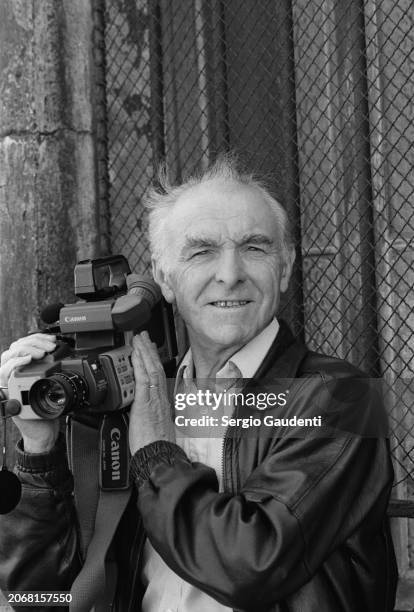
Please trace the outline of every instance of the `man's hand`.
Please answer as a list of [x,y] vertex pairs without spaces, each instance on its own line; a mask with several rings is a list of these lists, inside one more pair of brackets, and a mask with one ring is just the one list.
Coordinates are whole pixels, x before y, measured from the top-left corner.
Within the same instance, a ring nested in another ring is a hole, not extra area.
[[[40,333],[36,333],[13,342],[8,350],[4,351],[1,356],[0,379],[0,386],[6,387],[11,373],[17,368],[28,364],[34,359],[40,359],[44,357],[46,353],[53,351],[56,346],[56,337],[53,335],[48,335]],[[23,440],[24,450],[29,453],[38,453],[47,452],[53,448],[59,433],[59,420],[23,419],[15,416],[14,421],[21,433]]]
[[163,440],[175,442],[175,433],[171,415],[171,408],[168,398],[166,378],[156,347],[151,341],[147,332],[143,332],[133,338],[132,362],[136,384],[134,401],[131,407],[129,427],[129,441],[131,454],[134,455],[137,450],[154,441]]

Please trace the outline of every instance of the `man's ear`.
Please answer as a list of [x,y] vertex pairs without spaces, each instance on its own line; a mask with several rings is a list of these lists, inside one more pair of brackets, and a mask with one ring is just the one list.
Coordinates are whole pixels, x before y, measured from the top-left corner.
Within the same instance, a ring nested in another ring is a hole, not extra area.
[[152,266],[152,271],[153,277],[156,283],[160,286],[162,293],[164,297],[167,302],[172,303],[175,301],[175,294],[174,292],[168,276],[162,268],[157,260],[153,256],[151,260]]
[[284,262],[282,263],[281,270],[280,286],[280,290],[283,294],[287,290],[293,267],[294,262],[296,257],[295,249],[292,247],[287,249],[287,251]]

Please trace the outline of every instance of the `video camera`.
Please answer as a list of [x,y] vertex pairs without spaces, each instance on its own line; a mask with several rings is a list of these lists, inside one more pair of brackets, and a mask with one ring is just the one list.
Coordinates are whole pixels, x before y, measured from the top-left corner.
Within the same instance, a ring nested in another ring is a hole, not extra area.
[[126,258],[120,254],[97,259],[80,261],[74,269],[75,294],[80,300],[72,304],[57,304],[47,307],[42,314],[42,318],[47,324],[58,322],[58,326],[49,326],[45,331],[62,333],[57,349],[45,357],[13,372],[9,380],[9,398],[17,400],[21,406],[19,416],[24,419],[55,419],[63,414],[83,412],[93,414],[105,414],[127,410],[134,398],[134,382],[130,343],[133,334],[147,329],[152,341],[156,343],[161,360],[168,375],[175,367],[174,359],[177,350],[172,310],[162,297],[159,287],[151,278],[132,274]]

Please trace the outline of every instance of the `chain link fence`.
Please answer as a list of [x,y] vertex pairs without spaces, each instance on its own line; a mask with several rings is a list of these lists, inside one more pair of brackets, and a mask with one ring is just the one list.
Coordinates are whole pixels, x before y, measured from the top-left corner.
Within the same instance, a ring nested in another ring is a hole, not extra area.
[[405,500],[414,498],[414,396],[412,387],[414,324],[413,208],[414,76],[414,7],[410,0],[229,0],[120,0],[106,3],[105,31],[111,227],[110,243],[112,251],[124,253],[135,271],[148,272],[149,258],[145,219],[141,202],[159,160],[166,160],[173,178],[180,180],[197,168],[204,167],[221,151],[236,150],[246,165],[265,178],[289,212],[299,255],[291,288],[281,313],[312,348],[345,358],[375,376],[384,378],[393,392],[390,410],[393,432],[392,446],[396,469],[395,497]]

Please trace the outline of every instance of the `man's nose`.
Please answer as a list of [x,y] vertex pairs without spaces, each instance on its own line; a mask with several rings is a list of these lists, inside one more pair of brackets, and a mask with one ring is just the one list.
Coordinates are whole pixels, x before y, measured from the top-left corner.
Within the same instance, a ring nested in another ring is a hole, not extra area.
[[242,282],[246,279],[246,274],[242,256],[234,249],[223,249],[217,261],[216,277],[216,281],[223,283],[230,287]]

